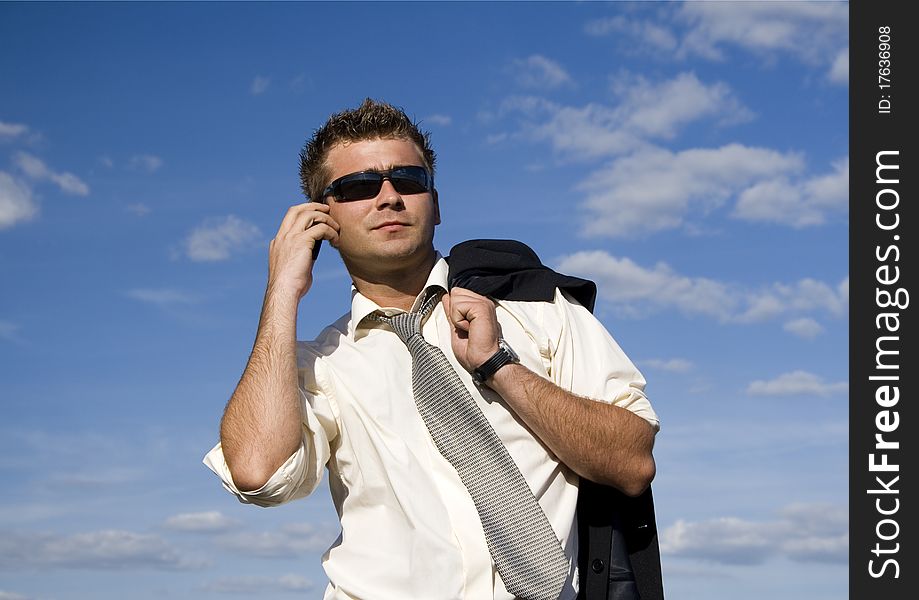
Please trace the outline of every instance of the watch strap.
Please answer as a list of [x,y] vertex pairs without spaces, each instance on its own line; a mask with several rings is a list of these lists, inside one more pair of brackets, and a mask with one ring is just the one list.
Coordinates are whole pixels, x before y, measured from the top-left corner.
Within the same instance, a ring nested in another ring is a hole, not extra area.
[[473,371],[472,375],[477,384],[483,384],[489,379],[502,367],[507,364],[518,362],[518,357],[510,347],[503,339],[499,339],[499,348],[492,356],[481,365]]

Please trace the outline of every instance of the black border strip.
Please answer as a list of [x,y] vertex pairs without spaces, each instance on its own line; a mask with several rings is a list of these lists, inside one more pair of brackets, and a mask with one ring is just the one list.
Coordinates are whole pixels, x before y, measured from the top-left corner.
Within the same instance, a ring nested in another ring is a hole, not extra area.
[[918,201],[915,182],[919,172],[912,113],[919,110],[914,86],[916,45],[919,26],[905,15],[908,2],[859,0],[850,3],[850,316],[850,426],[849,503],[850,517],[849,576],[850,598],[906,599],[915,597],[916,553],[915,498],[905,490],[917,487],[907,453],[916,455],[916,354],[906,349],[915,346],[915,306],[919,297],[915,284],[919,263],[915,261],[914,239],[919,233],[914,206]]

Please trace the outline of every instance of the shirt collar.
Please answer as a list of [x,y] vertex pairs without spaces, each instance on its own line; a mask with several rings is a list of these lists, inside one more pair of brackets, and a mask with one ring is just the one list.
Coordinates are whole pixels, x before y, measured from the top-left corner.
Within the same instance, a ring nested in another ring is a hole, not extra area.
[[[389,316],[405,312],[401,309],[389,307],[381,307],[371,300],[360,293],[352,283],[351,292],[352,299],[351,310],[351,317],[348,328],[348,334],[355,342],[366,334],[368,330],[379,326],[379,323],[365,318],[377,310]],[[436,252],[436,261],[421,292],[414,301],[410,311],[417,311],[426,296],[427,290],[433,287],[447,291],[448,264],[441,254]]]

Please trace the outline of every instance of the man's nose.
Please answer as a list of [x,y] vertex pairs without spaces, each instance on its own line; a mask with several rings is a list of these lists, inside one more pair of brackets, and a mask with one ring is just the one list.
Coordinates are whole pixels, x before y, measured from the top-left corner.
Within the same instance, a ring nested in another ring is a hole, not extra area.
[[405,206],[401,195],[397,192],[390,179],[387,178],[383,180],[381,188],[376,200],[376,205],[378,209],[387,207],[392,208],[401,208]]

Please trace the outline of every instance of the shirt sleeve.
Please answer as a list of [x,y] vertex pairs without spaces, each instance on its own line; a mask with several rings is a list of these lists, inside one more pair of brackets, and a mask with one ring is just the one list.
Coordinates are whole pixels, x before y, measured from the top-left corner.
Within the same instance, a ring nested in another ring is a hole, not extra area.
[[301,368],[300,378],[301,382],[300,392],[304,417],[301,443],[298,449],[282,464],[262,487],[253,491],[243,491],[237,488],[224,458],[221,443],[217,444],[204,458],[203,463],[220,478],[225,489],[236,496],[240,502],[265,507],[276,506],[308,495],[313,492],[322,479],[322,472],[331,455],[331,445],[337,434],[337,426],[332,406],[326,396],[315,387],[316,378],[310,374],[305,376]]
[[547,311],[547,329],[550,333],[549,345],[550,363],[549,376],[555,384],[577,395],[613,404],[629,410],[645,419],[657,431],[660,427],[659,419],[645,393],[646,380],[602,324],[595,316],[565,293],[557,289],[552,310]]

